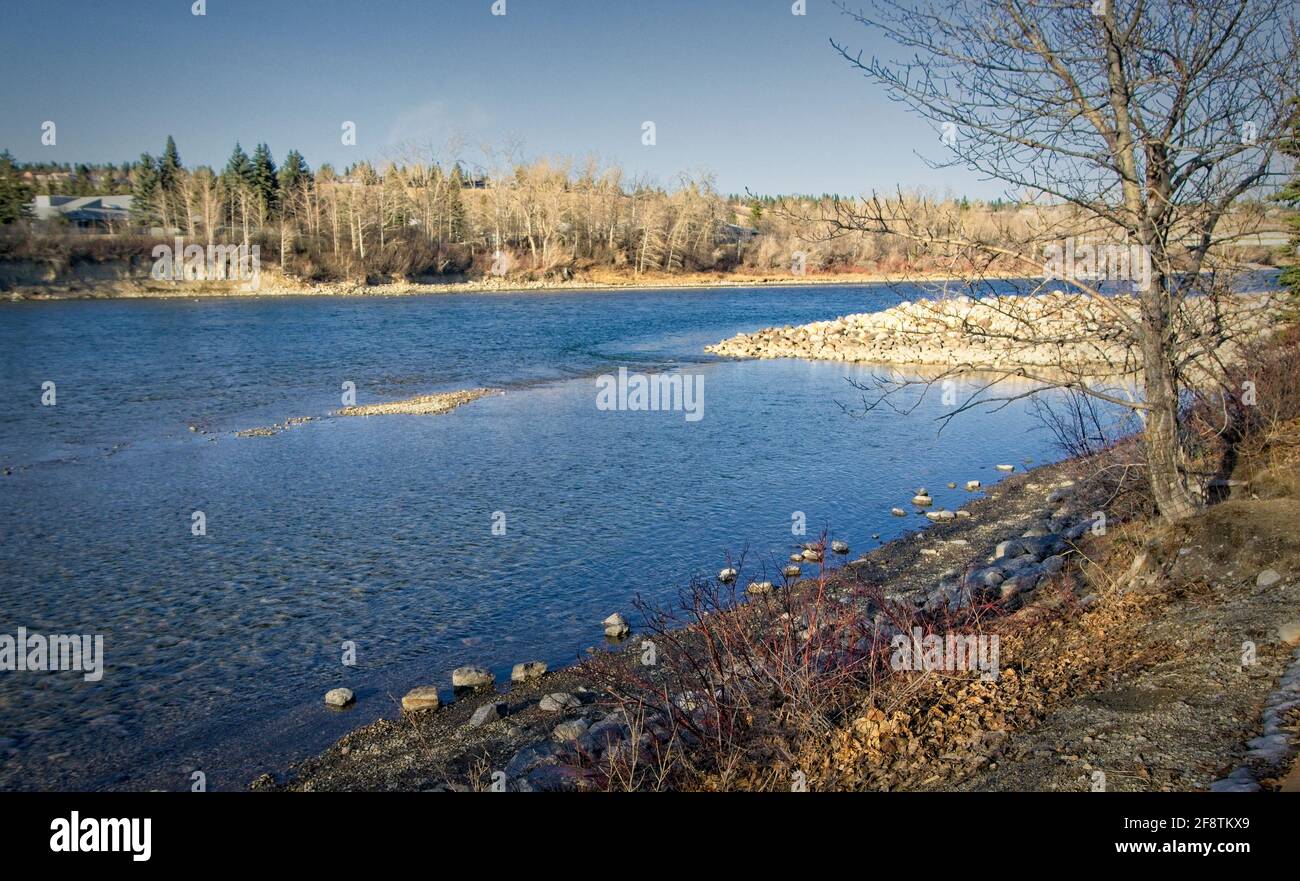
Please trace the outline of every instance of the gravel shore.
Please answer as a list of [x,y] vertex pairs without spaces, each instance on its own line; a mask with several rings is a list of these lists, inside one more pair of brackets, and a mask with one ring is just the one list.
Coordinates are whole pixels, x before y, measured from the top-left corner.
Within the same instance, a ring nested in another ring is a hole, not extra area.
[[[826,563],[826,579],[796,580],[776,592],[825,591],[846,603],[863,584],[885,585],[888,597],[924,610],[962,602],[957,586],[980,584],[991,570],[1006,576],[989,590],[1017,628],[1004,638],[1001,681],[992,683],[941,676],[927,681],[941,696],[900,706],[887,720],[868,712],[841,734],[846,748],[826,757],[825,786],[838,789],[1170,790],[1277,787],[1300,726],[1300,632],[1300,539],[1291,528],[1300,499],[1259,497],[1248,489],[1191,524],[1148,532],[1135,558],[1131,538],[1093,538],[1086,516],[1100,501],[1079,477],[1079,462],[1068,462],[1010,476],[961,507],[969,516],[931,523],[916,510],[919,530],[833,569]],[[594,658],[499,688],[492,682],[432,711],[402,712],[361,727],[285,775],[260,777],[254,789],[456,791],[497,788],[526,791],[586,788],[583,764],[633,741],[654,741],[663,731],[632,721],[605,690],[610,664],[637,665],[643,642],[636,633],[627,642],[596,648]],[[1106,554],[1123,560],[1125,577],[1095,565]],[[1241,643],[1255,647],[1249,664],[1241,664]],[[771,603],[774,595],[764,590],[748,603]]]
[[[1085,295],[1057,292],[1031,296],[954,297],[950,299],[907,301],[880,312],[855,314],[799,326],[773,327],[733,337],[706,348],[711,353],[740,358],[798,358],[911,366],[921,365],[978,370],[1069,367],[1107,375],[1131,371],[1141,360],[1131,341],[1120,334],[1118,312],[1133,320],[1139,313],[1139,304],[1133,297],[1118,296],[1102,301]],[[1206,329],[1222,325],[1235,328],[1237,337],[1259,336],[1269,325],[1272,300],[1267,296],[1238,296],[1215,303],[1208,299],[1188,302],[1183,308],[1189,325]]]

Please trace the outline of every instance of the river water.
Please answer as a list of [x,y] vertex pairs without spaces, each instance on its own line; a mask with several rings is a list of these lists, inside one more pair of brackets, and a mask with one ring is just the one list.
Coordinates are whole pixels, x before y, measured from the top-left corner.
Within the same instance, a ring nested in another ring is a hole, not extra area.
[[[859,419],[847,413],[861,398],[846,378],[868,381],[880,367],[790,361],[736,362],[706,356],[703,346],[742,331],[884,308],[920,292],[876,286],[811,286],[712,290],[358,298],[51,302],[0,305],[0,463],[11,472],[0,479],[0,634],[98,634],[104,637],[104,677],[92,683],[76,672],[0,671],[0,789],[185,789],[201,770],[210,789],[234,789],[320,750],[349,729],[397,710],[397,699],[414,684],[450,685],[450,670],[467,662],[488,666],[502,682],[519,660],[566,664],[602,641],[600,621],[614,610],[631,616],[635,596],[668,601],[695,575],[710,575],[745,553],[746,574],[773,573],[794,545],[826,530],[861,553],[926,522],[889,514],[925,484],[941,506],[955,507],[969,496],[946,483],[998,479],[995,463],[1050,460],[1054,446],[1024,404],[964,416],[941,433],[936,418],[948,409],[934,393],[909,415],[878,409]],[[703,387],[701,419],[679,412],[611,411],[597,407],[597,377],[623,367],[642,374],[679,371]],[[334,417],[345,382],[354,382],[359,404],[478,385],[507,390],[442,416]],[[319,417],[270,437],[236,437],[234,432],[302,416]],[[353,688],[358,702],[342,713],[323,706],[322,694],[337,685]],[[795,511],[807,517],[807,537],[791,534]],[[202,510],[207,534],[193,535],[193,512]],[[46,382],[54,382],[55,405],[40,401]],[[344,643],[355,645],[355,664],[343,664]]]

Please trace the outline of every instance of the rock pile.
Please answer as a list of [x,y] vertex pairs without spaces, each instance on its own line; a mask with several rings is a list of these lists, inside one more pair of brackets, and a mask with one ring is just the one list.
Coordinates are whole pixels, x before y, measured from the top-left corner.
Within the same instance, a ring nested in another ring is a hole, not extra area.
[[[706,348],[707,352],[742,358],[796,358],[901,365],[929,365],[949,368],[990,369],[1067,366],[1100,374],[1111,374],[1131,369],[1141,361],[1114,309],[1131,317],[1139,314],[1139,303],[1133,296],[1115,296],[1102,303],[1087,295],[1054,292],[1032,296],[958,297],[902,303],[880,312],[855,314],[800,326],[773,327],[734,337]],[[1185,302],[1182,317],[1190,324],[1212,328],[1218,321],[1237,330],[1237,337],[1268,327],[1270,307],[1267,296],[1240,296],[1218,301],[1220,315],[1216,316],[1210,300]]]

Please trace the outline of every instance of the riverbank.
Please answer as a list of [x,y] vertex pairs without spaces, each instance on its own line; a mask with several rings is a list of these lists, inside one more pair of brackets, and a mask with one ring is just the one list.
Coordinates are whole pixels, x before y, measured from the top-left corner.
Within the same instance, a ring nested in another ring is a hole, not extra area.
[[243,281],[218,282],[214,281],[160,282],[141,274],[119,273],[61,282],[46,282],[20,277],[0,294],[0,300],[29,301],[104,299],[157,299],[190,298],[372,296],[380,297],[527,292],[586,292],[760,287],[765,286],[813,286],[871,284],[951,283],[964,284],[963,278],[940,273],[897,273],[871,272],[797,275],[786,273],[745,274],[733,273],[693,273],[629,276],[608,272],[592,276],[564,279],[530,280],[509,277],[454,280],[434,283],[406,281],[376,283],[328,282],[314,283],[283,275],[273,267],[264,268],[256,288]]
[[[1238,465],[1229,499],[1174,528],[1115,515],[1106,530],[1096,520],[1113,490],[1093,461],[1072,461],[1017,474],[976,495],[954,515],[855,559],[819,545],[799,576],[776,585],[755,581],[742,564],[730,583],[704,589],[722,602],[702,615],[696,586],[694,611],[670,630],[662,618],[609,652],[598,648],[582,663],[497,689],[463,690],[449,706],[402,713],[360,727],[280,779],[264,775],[252,788],[308,790],[792,789],[1188,790],[1278,788],[1300,728],[1300,539],[1300,457],[1270,455]],[[994,671],[898,671],[874,663],[890,656],[891,639],[916,627],[933,634],[957,629],[1001,638]],[[780,701],[784,732],[756,726],[756,696],[793,684],[781,659],[815,663],[816,673]],[[814,736],[802,729],[800,699],[835,698],[826,730]],[[715,762],[721,743],[731,764]]]
[[[1054,292],[1032,296],[957,297],[901,303],[880,312],[855,314],[799,326],[773,327],[735,336],[706,348],[710,353],[739,358],[795,358],[978,370],[998,370],[1022,368],[1069,369],[1109,375],[1131,371],[1142,360],[1133,340],[1121,335],[1120,314],[1137,321],[1141,306],[1134,297],[1117,295],[1102,302],[1088,295]],[[1235,339],[1252,339],[1268,332],[1273,321],[1270,295],[1242,295],[1218,300],[1189,300],[1182,306],[1187,324],[1204,333],[1231,327]],[[1234,341],[1217,349],[1217,357],[1231,360],[1237,345]]]

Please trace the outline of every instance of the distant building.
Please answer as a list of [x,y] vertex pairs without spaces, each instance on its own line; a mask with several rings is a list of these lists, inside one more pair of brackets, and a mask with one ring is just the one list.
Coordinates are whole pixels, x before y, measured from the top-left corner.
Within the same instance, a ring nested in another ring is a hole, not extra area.
[[730,244],[750,242],[759,235],[759,231],[753,228],[730,223],[718,222],[718,239],[722,242]]
[[133,196],[127,195],[87,196],[37,195],[32,202],[32,215],[39,220],[50,220],[62,217],[75,226],[88,229],[105,228],[129,224],[130,212]]

